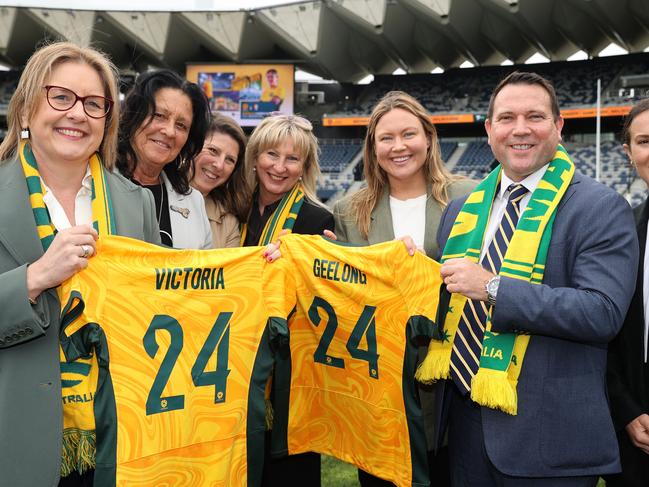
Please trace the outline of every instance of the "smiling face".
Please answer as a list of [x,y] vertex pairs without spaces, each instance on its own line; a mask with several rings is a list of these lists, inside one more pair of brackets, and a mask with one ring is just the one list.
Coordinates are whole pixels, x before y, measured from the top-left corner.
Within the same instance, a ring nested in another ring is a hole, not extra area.
[[179,89],[171,88],[161,88],[155,94],[155,111],[145,121],[135,134],[132,140],[132,144],[137,158],[137,165],[155,166],[161,171],[164,166],[176,159],[181,150],[187,141],[192,122],[193,114],[191,99]]
[[274,147],[270,147],[263,151],[257,156],[256,163],[256,172],[259,184],[259,191],[260,201],[265,205],[275,202],[281,198],[295,186],[304,169],[305,157],[295,150],[293,142],[289,139],[284,139]]
[[[84,112],[82,104],[79,100],[67,111],[56,111],[48,104],[44,88],[41,93],[36,111],[31,120],[23,120],[23,126],[30,128],[30,145],[39,164],[62,163],[85,165],[91,155],[99,149],[103,138],[106,119],[93,119]],[[59,86],[71,90],[81,97],[90,95],[109,96],[105,93],[103,83],[97,71],[85,63],[69,61],[56,66],[46,84]]]
[[506,175],[514,181],[520,181],[552,160],[560,140],[563,123],[563,118],[553,119],[550,96],[544,88],[535,84],[507,84],[496,96],[493,103],[493,116],[485,122],[489,143],[496,159],[500,162]]
[[232,174],[238,162],[239,145],[235,139],[228,135],[220,132],[213,132],[206,137],[202,151],[194,160],[194,173],[191,185],[198,190],[205,196],[215,188],[225,184]]
[[630,143],[623,145],[624,149],[630,160],[633,163],[640,178],[649,186],[649,111],[644,111],[633,118],[628,130]]
[[415,183],[419,183],[424,180],[424,172],[423,167],[425,163],[430,142],[418,117],[406,110],[399,108],[395,108],[386,113],[378,122],[376,126],[374,141],[376,158],[379,165],[386,173],[391,186]]
[[266,77],[268,84],[271,88],[274,88],[278,86],[279,82],[279,76],[276,70],[268,70],[266,73]]

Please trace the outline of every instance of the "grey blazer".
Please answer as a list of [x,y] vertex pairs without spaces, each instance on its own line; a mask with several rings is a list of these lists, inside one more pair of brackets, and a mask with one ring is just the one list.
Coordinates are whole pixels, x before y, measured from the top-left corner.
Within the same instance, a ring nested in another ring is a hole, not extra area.
[[[335,232],[338,240],[359,245],[370,245],[395,239],[389,200],[389,191],[384,191],[371,214],[371,222],[368,237],[364,238],[360,233],[356,225],[355,216],[350,213],[350,196],[341,199],[334,206]],[[426,208],[426,214],[424,248],[427,256],[437,259],[439,251],[436,240],[436,235],[442,211],[440,205],[432,198],[429,187]],[[477,185],[476,181],[466,179],[453,182],[448,189],[449,201],[458,198],[467,194]]]
[[[349,213],[350,197],[347,197],[334,204],[335,231],[337,238],[341,241],[361,245],[370,245],[395,239],[389,201],[389,192],[385,190],[371,214],[371,222],[367,240],[358,231],[354,216]],[[437,260],[439,256],[439,248],[437,244],[436,237],[442,211],[441,207],[431,196],[429,187],[426,208],[424,247],[426,255]],[[436,404],[433,387],[418,383],[420,400],[421,404],[428,449],[433,451],[435,444]],[[449,201],[466,195],[477,185],[476,181],[467,179],[453,182],[448,189]],[[427,351],[427,347],[419,347],[419,360],[423,359]]]
[[[0,432],[0,484],[14,487],[42,487],[57,486],[59,481],[62,432],[62,409],[59,355],[59,335],[60,305],[55,288],[40,295],[35,306],[29,304],[26,286],[26,267],[44,254],[37,233],[24,175],[19,160],[0,162],[0,308]],[[152,193],[136,186],[117,174],[109,174],[107,180],[111,196],[118,234],[155,243],[160,243]]]
[[[619,331],[634,291],[638,266],[638,243],[632,211],[628,204],[618,193],[576,172],[573,179],[558,206],[542,284],[534,284],[502,276],[492,318],[493,331],[501,333],[527,333],[531,335],[518,383],[518,414],[513,416],[488,408],[482,408],[482,424],[485,450],[492,464],[502,473],[513,476],[534,477],[594,476],[620,471],[618,447],[606,393],[607,346]],[[439,245],[444,246],[464,199],[451,202],[442,216],[438,236]],[[439,387],[443,389],[447,381],[439,381]],[[442,414],[439,418],[443,426],[446,418]]]

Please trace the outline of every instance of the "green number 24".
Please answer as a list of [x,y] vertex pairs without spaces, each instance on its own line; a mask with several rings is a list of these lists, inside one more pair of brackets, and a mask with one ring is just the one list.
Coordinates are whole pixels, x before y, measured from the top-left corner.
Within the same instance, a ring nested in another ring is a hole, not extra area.
[[[366,305],[358,319],[347,342],[346,347],[351,357],[368,362],[368,371],[371,378],[378,379],[379,375],[378,366],[378,357],[376,340],[375,319],[376,307]],[[331,356],[327,352],[334,337],[338,324],[338,319],[335,311],[329,302],[319,296],[315,296],[308,312],[309,319],[316,327],[320,325],[321,320],[318,310],[322,310],[327,316],[327,323],[314,355],[315,362],[338,368],[345,368],[344,358]],[[364,335],[366,338],[367,350],[359,348],[360,341]]]
[[[148,395],[146,403],[146,414],[150,415],[184,408],[184,395],[161,397],[183,347],[183,330],[179,322],[174,318],[168,315],[155,315],[152,320],[143,338],[144,349],[151,358],[155,358],[159,348],[156,338],[156,331],[166,331],[171,336],[170,344],[159,368]],[[214,403],[223,403],[226,398],[226,384],[229,373],[228,364],[231,312],[220,312],[191,369],[192,381],[196,387],[207,386],[214,386],[215,393]],[[214,353],[216,349],[216,368],[212,371],[206,371],[209,359]]]

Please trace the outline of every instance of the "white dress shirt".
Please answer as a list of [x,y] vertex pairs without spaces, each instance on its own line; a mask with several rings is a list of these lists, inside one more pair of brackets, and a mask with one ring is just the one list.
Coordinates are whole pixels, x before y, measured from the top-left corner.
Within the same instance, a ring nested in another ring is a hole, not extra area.
[[398,199],[392,196],[389,197],[393,227],[394,237],[398,239],[404,236],[410,236],[418,249],[423,249],[425,233],[427,193],[417,197],[404,200]]
[[649,322],[648,324],[649,312],[649,241],[649,233],[648,231],[645,249],[645,253],[643,267],[644,271],[643,278],[643,294],[644,316],[644,362],[647,363],[648,357]]
[[512,180],[502,170],[500,185],[493,202],[490,216],[483,242],[481,257],[481,261],[485,255],[502,219],[507,203],[509,197],[509,193],[508,189],[511,184],[522,184],[528,191],[519,203],[520,213],[522,214],[529,202],[532,194],[538,185],[549,165],[548,163],[517,183]]
[[[76,225],[88,224],[92,225],[93,221],[92,214],[91,189],[92,179],[90,170],[88,165],[80,188],[75,199],[75,221]],[[72,225],[59,201],[41,178],[41,182],[44,190],[43,196],[43,200],[49,212],[52,224],[58,231],[70,228]]]

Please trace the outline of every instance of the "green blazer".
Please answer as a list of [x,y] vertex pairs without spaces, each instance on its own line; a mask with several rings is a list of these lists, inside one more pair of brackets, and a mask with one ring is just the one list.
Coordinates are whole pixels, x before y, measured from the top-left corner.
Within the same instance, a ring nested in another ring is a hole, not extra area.
[[[334,205],[335,231],[338,240],[360,245],[370,245],[395,239],[389,201],[389,192],[385,190],[371,214],[371,221],[367,240],[362,236],[357,228],[354,216],[349,213],[350,196],[340,200]],[[438,247],[436,237],[442,211],[440,205],[432,198],[429,187],[426,208],[424,247],[425,252],[430,258],[438,259],[440,251]],[[432,386],[418,384],[428,447],[431,451],[435,445],[435,433],[434,428],[436,415],[434,390]],[[449,202],[470,192],[477,185],[477,181],[465,179],[453,182],[448,189]],[[427,351],[427,347],[419,347],[419,360],[423,359]]]
[[[59,481],[62,433],[62,409],[59,349],[60,305],[55,288],[40,295],[34,307],[29,303],[26,286],[26,267],[44,254],[37,232],[23,171],[18,160],[0,162],[0,307],[0,410],[0,470],[3,484],[15,487],[56,487]],[[129,182],[118,174],[109,174],[107,180],[111,196],[118,234],[160,244],[159,232],[151,193]]]
[[[371,222],[368,237],[364,238],[360,233],[356,225],[355,216],[350,214],[350,196],[343,198],[334,205],[335,231],[338,240],[359,245],[370,245],[395,239],[389,200],[389,192],[385,190],[371,214]],[[443,208],[432,198],[429,187],[426,208],[426,214],[424,248],[427,256],[437,259],[439,251],[436,240],[436,234]],[[448,189],[449,201],[467,194],[477,185],[476,181],[466,179],[453,182]]]

